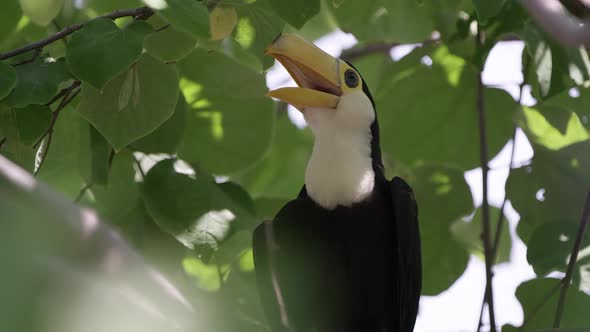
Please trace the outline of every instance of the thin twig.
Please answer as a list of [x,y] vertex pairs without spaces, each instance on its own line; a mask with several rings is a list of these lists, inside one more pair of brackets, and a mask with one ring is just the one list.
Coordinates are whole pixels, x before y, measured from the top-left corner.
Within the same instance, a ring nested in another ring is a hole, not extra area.
[[38,48],[36,49],[35,49],[33,54],[30,58],[14,64],[11,65],[14,66],[14,67],[30,63],[35,61],[42,52],[42,48]]
[[33,174],[36,176],[40,170],[46,158],[49,151],[51,145],[54,127],[56,123],[58,117],[61,111],[62,110],[75,98],[80,91],[79,89],[72,93],[72,91],[78,87],[79,83],[74,82],[68,89],[68,90],[64,95],[61,102],[58,106],[55,111],[53,111],[51,120],[48,128],[38,141],[35,143],[34,147],[41,143],[45,138],[47,138],[38,164],[35,169]]
[[153,15],[153,10],[147,7],[142,7],[126,10],[118,10],[113,12],[88,21],[72,25],[69,26],[51,36],[33,43],[14,50],[3,53],[0,53],[0,60],[4,60],[32,50],[41,49],[47,45],[52,43],[65,37],[80,29],[93,20],[101,18],[106,18],[114,20],[119,18],[131,16],[140,19],[146,19]]
[[[482,80],[482,74],[479,70],[477,75],[476,98],[476,105],[478,116],[480,152],[480,162],[482,170],[482,181],[483,199],[482,203],[483,239],[485,260],[486,280],[486,289],[484,297],[488,305],[488,309],[490,324],[490,332],[496,332],[496,324],[494,310],[492,279],[492,267],[493,263],[492,256],[491,240],[490,215],[488,197],[488,148],[486,126],[484,103],[484,86]],[[483,41],[480,27],[478,26],[476,45],[479,47]]]
[[527,325],[536,315],[540,310],[552,297],[559,288],[560,283],[555,283],[555,284],[544,296],[537,304],[529,313],[529,315],[524,317],[522,325],[519,327],[518,331],[524,331],[524,330]]
[[[62,100],[56,109],[52,114],[52,118],[49,126],[40,138],[33,144],[33,148],[36,148],[46,136],[52,132],[54,126],[60,111],[68,104],[64,104],[72,90],[79,86],[82,83],[79,81],[74,81],[70,86],[64,89],[57,94],[50,102],[46,104],[47,106],[53,104],[57,99],[62,98]],[[70,100],[66,101],[69,102]]]
[[75,203],[79,203],[79,202],[85,194],[93,185],[93,184],[94,183],[90,182],[83,187],[81,189],[78,194],[74,200]]
[[136,155],[132,155],[132,156],[137,167],[140,174],[141,174],[143,180],[145,177],[145,172],[143,170],[139,160],[134,156]]
[[[498,220],[497,220],[492,249],[492,261],[495,263],[498,253],[503,225],[505,221],[504,214],[505,208],[507,201],[507,195],[505,194],[499,213]],[[518,130],[518,126],[513,126],[512,143],[509,165],[508,176],[513,171],[514,165],[516,146],[516,137]],[[526,80],[525,79],[529,64],[528,57],[524,58],[523,80],[519,86],[519,96],[516,104],[520,107],[522,103],[524,88],[526,84]],[[484,296],[481,307],[478,328],[478,332],[483,325],[483,315],[487,298]]]
[[578,255],[580,248],[582,244],[585,231],[590,215],[590,190],[586,196],[585,204],[584,205],[576,238],[570,257],[565,277],[561,281],[562,285],[560,293],[558,305],[556,311],[553,327],[555,328],[559,328],[563,312],[568,289],[571,281]]
[[7,140],[6,137],[2,136],[4,137],[0,138],[0,153],[2,149]]
[[155,30],[154,32],[159,32],[164,30],[170,27],[170,24],[167,24]]

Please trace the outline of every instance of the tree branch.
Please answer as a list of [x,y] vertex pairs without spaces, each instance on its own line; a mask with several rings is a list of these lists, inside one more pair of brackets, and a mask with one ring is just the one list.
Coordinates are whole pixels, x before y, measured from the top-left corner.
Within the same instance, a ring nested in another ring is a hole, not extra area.
[[578,255],[580,248],[582,244],[585,231],[590,215],[590,190],[587,194],[581,217],[576,239],[570,257],[565,277],[561,281],[562,285],[560,293],[558,305],[556,311],[553,327],[555,328],[559,328],[564,308],[567,291],[571,281]]
[[71,92],[75,89],[80,85],[80,81],[76,79],[66,90],[63,94],[62,100],[56,109],[53,111],[51,120],[48,128],[41,137],[33,146],[35,149],[42,141],[45,144],[41,152],[41,156],[33,174],[37,175],[41,168],[45,160],[51,145],[52,140],[52,136],[55,124],[60,113],[76,96],[80,91],[78,88],[74,93]]
[[124,17],[133,17],[137,19],[146,19],[153,15],[153,10],[147,7],[142,7],[126,10],[118,10],[113,12],[82,23],[71,25],[51,36],[33,43],[14,50],[3,53],[0,53],[0,60],[4,60],[29,51],[34,50],[41,49],[47,45],[59,40],[82,28],[87,24],[95,19],[104,18],[112,19],[113,20]]
[[[486,280],[486,289],[484,298],[488,304],[488,309],[490,324],[490,332],[496,332],[496,327],[494,309],[492,278],[493,278],[492,271],[493,259],[491,244],[490,216],[488,198],[488,148],[486,126],[484,103],[484,86],[482,80],[482,74],[480,70],[477,75],[476,98],[476,107],[478,114],[480,153],[480,162],[482,170],[482,180],[483,200],[482,204],[483,238],[485,260]],[[483,36],[482,36],[480,27],[478,25],[477,40],[477,48],[481,45]]]
[[[402,43],[392,42],[374,42],[358,47],[353,47],[342,51],[340,58],[347,61],[352,61],[357,59],[368,55],[381,53],[385,54],[389,54],[391,49],[397,46],[403,45]],[[427,45],[438,42],[439,41],[438,37],[424,40],[420,43],[422,46]]]
[[539,26],[554,39],[558,42],[567,47],[590,46],[590,20],[576,18],[569,15],[564,6],[557,0],[521,0],[521,3]]

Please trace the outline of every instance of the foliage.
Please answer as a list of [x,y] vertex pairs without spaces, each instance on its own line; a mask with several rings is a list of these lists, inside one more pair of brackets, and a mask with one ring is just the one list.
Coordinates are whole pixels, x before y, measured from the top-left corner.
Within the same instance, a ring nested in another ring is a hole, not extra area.
[[[295,128],[281,107],[266,97],[265,71],[274,63],[263,50],[281,31],[294,31],[314,40],[339,28],[354,35],[360,44],[345,52],[364,75],[377,102],[384,159],[389,176],[401,175],[414,187],[420,211],[424,269],[423,295],[436,295],[446,290],[464,273],[470,254],[483,259],[481,208],[475,207],[463,172],[480,166],[480,147],[476,108],[478,75],[491,48],[506,38],[519,38],[526,46],[522,55],[524,84],[530,85],[537,104],[526,108],[501,89],[486,86],[483,91],[489,158],[511,140],[514,126],[523,130],[535,150],[533,159],[511,171],[506,187],[507,197],[521,217],[516,231],[528,248],[527,258],[540,278],[522,284],[515,293],[524,308],[525,322],[517,331],[551,328],[557,297],[555,280],[546,277],[551,271],[565,272],[590,180],[589,99],[590,62],[586,49],[565,48],[549,38],[531,20],[516,0],[446,0],[442,1],[250,0],[86,0],[8,0],[0,2],[0,154],[51,186],[40,194],[12,188],[7,173],[0,177],[0,220],[5,221],[0,239],[7,247],[0,254],[14,253],[12,273],[0,278],[0,291],[22,274],[22,282],[36,286],[19,294],[7,289],[8,299],[0,302],[0,312],[19,307],[27,319],[0,319],[0,330],[25,331],[50,305],[35,302],[38,296],[51,298],[50,287],[43,288],[33,257],[37,254],[74,266],[86,264],[66,255],[69,242],[72,250],[85,250],[72,233],[34,225],[49,220],[70,220],[74,206],[60,211],[46,195],[65,196],[97,211],[103,221],[118,229],[149,263],[173,275],[191,304],[202,305],[211,331],[267,331],[255,290],[250,234],[260,221],[271,218],[282,205],[299,193],[313,140],[310,130]],[[590,318],[577,310],[589,306],[590,297],[576,288],[588,289],[588,257],[581,254],[567,300],[562,326],[569,328],[590,327]],[[503,226],[495,263],[508,261],[511,245],[507,225]],[[391,61],[386,52],[399,44],[420,44],[400,61]],[[502,221],[500,208],[491,210],[492,231]],[[480,44],[473,28],[477,22],[486,38]],[[63,29],[65,36],[39,44]],[[27,45],[34,46],[17,54],[9,52]],[[16,238],[26,238],[27,252]],[[582,247],[590,246],[588,233]]]

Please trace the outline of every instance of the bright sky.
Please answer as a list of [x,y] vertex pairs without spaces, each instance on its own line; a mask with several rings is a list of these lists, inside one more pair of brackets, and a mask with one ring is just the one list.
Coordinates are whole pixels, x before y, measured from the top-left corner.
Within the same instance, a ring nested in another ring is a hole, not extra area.
[[[451,288],[437,296],[431,297],[422,297],[415,332],[443,332],[472,331],[476,330],[485,286],[485,270],[483,261],[472,256],[466,271]],[[510,262],[501,264],[495,268],[494,286],[496,317],[498,326],[508,323],[518,325],[522,324],[523,315],[521,307],[514,295],[515,289],[521,282],[536,277],[526,258],[526,246],[515,236],[515,227],[519,216],[508,203],[507,212],[512,238],[512,249]],[[493,48],[484,67],[483,80],[486,85],[502,88],[518,99],[518,86],[522,82],[521,63],[521,53],[524,46],[522,42],[514,41],[500,43]],[[504,196],[504,185],[507,178],[512,143],[510,141],[498,155],[490,161],[489,184],[489,200],[491,205],[500,207]],[[331,55],[339,56],[342,50],[353,46],[357,41],[352,35],[337,31],[314,42]],[[294,86],[295,82],[291,80],[287,72],[277,64],[267,73],[267,84],[271,90],[281,86]],[[519,165],[529,160],[533,155],[533,151],[524,134],[519,131],[516,141],[515,165]],[[476,207],[480,205],[482,200],[481,168],[465,172],[465,177],[471,188]],[[305,127],[305,122],[297,110],[289,107],[289,116],[298,127]],[[394,59],[398,59],[411,51],[413,47],[406,46],[396,48],[391,52]],[[523,104],[532,105],[536,102],[530,95],[530,89],[525,89]]]

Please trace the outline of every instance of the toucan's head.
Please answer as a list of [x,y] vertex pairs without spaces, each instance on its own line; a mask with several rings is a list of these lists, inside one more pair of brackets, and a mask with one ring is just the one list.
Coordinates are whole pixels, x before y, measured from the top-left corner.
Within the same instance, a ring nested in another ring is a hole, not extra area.
[[371,156],[374,162],[381,166],[378,128],[374,102],[367,86],[359,72],[349,63],[333,57],[313,44],[294,34],[283,33],[276,38],[271,45],[266,48],[265,53],[274,57],[285,67],[298,86],[281,88],[268,92],[268,96],[281,100],[293,106],[302,112],[306,121],[316,136],[324,134],[334,136],[368,136],[371,149]]

